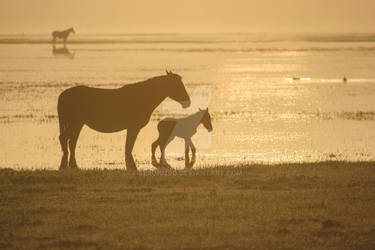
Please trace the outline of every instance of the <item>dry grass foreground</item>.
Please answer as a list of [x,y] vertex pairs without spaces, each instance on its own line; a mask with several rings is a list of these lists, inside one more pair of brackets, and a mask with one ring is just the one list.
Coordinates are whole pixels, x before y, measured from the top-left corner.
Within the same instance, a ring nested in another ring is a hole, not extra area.
[[137,175],[128,174],[123,170],[41,171],[15,171],[4,169],[0,170],[0,248],[29,249],[192,249],[333,249],[375,249],[375,163],[322,162],[311,164],[286,164],[275,166],[259,166],[217,167],[206,170],[199,170],[168,172],[157,171],[141,172]]

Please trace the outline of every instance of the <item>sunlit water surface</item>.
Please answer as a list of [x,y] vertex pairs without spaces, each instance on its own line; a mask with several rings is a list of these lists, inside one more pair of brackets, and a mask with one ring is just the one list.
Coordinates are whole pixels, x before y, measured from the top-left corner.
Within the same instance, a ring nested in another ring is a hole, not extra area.
[[[155,110],[150,122],[139,134],[134,150],[136,160],[140,169],[151,169],[151,144],[157,137],[156,124],[162,118],[168,116],[181,116],[193,113],[208,106],[212,116],[213,132],[209,133],[201,126],[193,139],[197,149],[196,167],[212,166],[219,164],[309,162],[332,160],[365,161],[375,160],[375,42],[372,36],[283,36],[236,34],[155,35],[79,35],[73,36],[65,51],[61,44],[57,44],[54,51],[48,36],[41,35],[27,36],[0,36],[0,167],[20,169],[58,169],[61,153],[58,137],[57,96],[66,88],[81,84],[105,88],[113,88],[143,80],[165,73],[165,68],[181,75],[193,102],[192,106],[185,110],[171,100],[167,100]],[[124,148],[126,132],[103,134],[84,127],[79,138],[77,149],[77,161],[81,168],[124,168]],[[167,159],[174,168],[183,168],[184,141],[176,139],[167,147]],[[345,75],[347,82],[342,81]]]

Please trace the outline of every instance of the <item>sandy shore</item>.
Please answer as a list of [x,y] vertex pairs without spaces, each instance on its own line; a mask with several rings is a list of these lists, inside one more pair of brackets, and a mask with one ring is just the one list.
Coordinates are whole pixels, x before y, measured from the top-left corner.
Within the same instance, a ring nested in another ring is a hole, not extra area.
[[256,166],[218,167],[206,170],[178,171],[174,172],[150,171],[133,175],[120,170],[41,171],[16,171],[0,169],[0,248],[33,249],[37,248],[60,249],[86,249],[147,248],[192,249],[196,248],[229,249],[251,248],[256,249],[375,249],[375,162],[360,163],[324,162],[311,164],[287,164],[275,166]]

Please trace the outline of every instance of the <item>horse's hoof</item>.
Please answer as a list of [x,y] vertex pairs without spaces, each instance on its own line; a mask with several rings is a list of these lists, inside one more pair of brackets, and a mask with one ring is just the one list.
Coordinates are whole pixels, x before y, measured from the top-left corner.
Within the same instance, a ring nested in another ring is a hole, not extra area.
[[194,160],[196,159],[191,159],[193,160],[188,163],[185,163],[185,170],[187,170],[192,169],[196,161]]
[[167,163],[165,164],[160,164],[161,169],[166,170],[172,170],[173,169],[172,166]]
[[71,161],[70,163],[69,161],[69,168],[72,169],[79,169],[77,163],[75,161]]
[[151,164],[155,167],[159,167],[160,164],[158,163],[156,159],[152,159]]
[[62,171],[68,169],[68,167],[66,166],[59,166],[59,171]]
[[128,173],[137,173],[138,172],[137,168],[131,168],[127,167],[126,170]]

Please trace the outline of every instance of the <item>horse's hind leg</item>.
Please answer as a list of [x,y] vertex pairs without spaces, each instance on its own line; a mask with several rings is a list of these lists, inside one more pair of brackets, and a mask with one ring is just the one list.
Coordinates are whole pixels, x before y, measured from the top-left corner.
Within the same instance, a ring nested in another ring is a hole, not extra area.
[[78,168],[75,157],[75,151],[78,138],[79,135],[83,125],[79,125],[73,127],[69,135],[69,146],[70,154],[69,167],[72,168]]
[[60,170],[66,169],[68,166],[68,141],[67,130],[66,123],[65,125],[60,116],[59,118],[60,132],[59,139],[61,147],[63,153],[59,169]]
[[65,133],[61,134],[60,133],[59,139],[61,147],[63,154],[60,165],[59,170],[62,170],[67,168],[68,166],[68,139],[65,134]]
[[160,135],[159,138],[157,140],[153,142],[151,147],[152,155],[152,164],[153,166],[157,166],[158,164],[158,163],[156,159],[155,154],[156,149],[159,145],[159,141]]
[[67,131],[68,127],[67,123],[61,114],[59,112],[59,126],[60,132],[59,139],[61,147],[63,153],[60,164],[59,169],[60,170],[66,169],[68,166],[68,142]]

